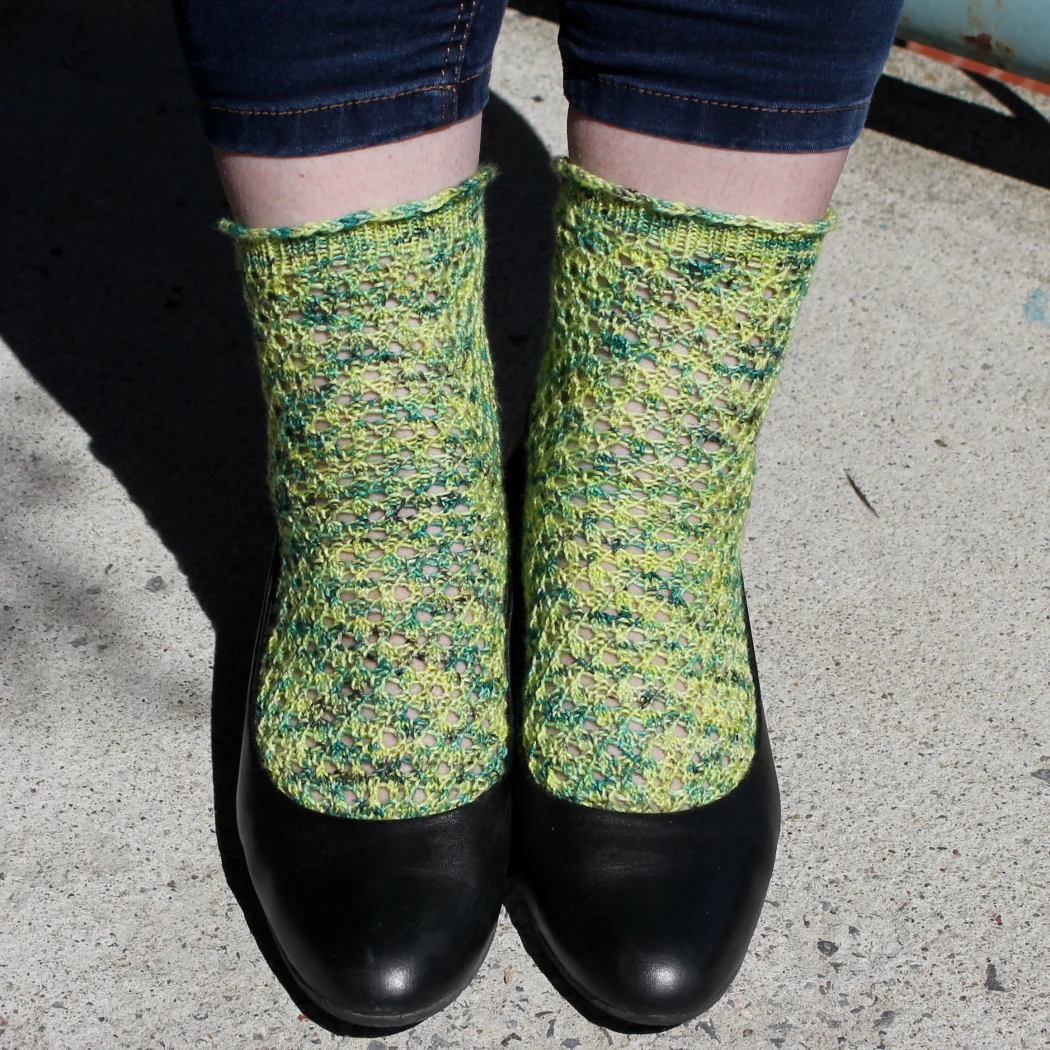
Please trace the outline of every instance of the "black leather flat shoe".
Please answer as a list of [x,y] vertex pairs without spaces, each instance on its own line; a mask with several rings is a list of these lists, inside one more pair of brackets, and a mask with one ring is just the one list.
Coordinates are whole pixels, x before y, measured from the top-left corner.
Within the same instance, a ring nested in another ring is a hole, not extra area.
[[619,813],[582,806],[546,793],[529,775],[526,762],[519,759],[515,776],[514,880],[548,956],[565,979],[601,1014],[644,1028],[666,1028],[694,1019],[722,996],[740,968],[759,917],[773,867],[780,824],[779,790],[763,713],[749,623],[748,643],[757,704],[756,751],[749,771],[733,791],[709,805],[670,814]]
[[304,995],[327,1013],[352,1025],[393,1030],[415,1024],[450,1004],[469,983],[484,959],[498,919],[510,845],[510,789],[508,777],[469,804],[436,816],[394,820],[367,820],[336,817],[308,810],[278,790],[260,763],[254,740],[252,717],[259,665],[270,627],[279,560],[275,554],[257,640],[245,722],[237,796],[237,823],[251,878],[280,953]]

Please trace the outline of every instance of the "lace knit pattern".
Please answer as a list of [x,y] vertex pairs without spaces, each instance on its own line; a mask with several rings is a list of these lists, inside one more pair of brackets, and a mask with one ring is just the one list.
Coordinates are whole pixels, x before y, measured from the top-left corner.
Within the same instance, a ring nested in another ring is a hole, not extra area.
[[754,448],[792,327],[831,217],[813,224],[777,223],[714,213],[658,200],[615,186],[561,160],[552,318],[531,424],[524,549],[528,627],[524,743],[531,775],[549,792],[581,804],[627,812],[671,812],[712,802],[737,786],[751,764],[756,727],[755,687],[750,670],[739,555],[754,470]]
[[426,201],[288,229],[258,230],[223,224],[236,241],[269,411],[269,481],[278,519],[281,562],[274,626],[266,644],[255,711],[257,744],[263,764],[280,790],[310,809],[346,817],[392,819],[439,813],[471,801],[503,776],[507,748],[505,607],[507,547],[497,409],[482,306],[484,256],[483,189],[493,173],[484,168],[469,180]]

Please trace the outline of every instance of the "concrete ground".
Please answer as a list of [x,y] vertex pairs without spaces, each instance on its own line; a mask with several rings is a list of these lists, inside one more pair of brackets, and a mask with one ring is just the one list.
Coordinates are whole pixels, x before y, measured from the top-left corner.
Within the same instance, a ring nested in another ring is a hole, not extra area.
[[[270,536],[263,477],[261,406],[229,248],[209,226],[223,211],[164,4],[110,0],[17,0],[0,11],[3,154],[0,158],[0,595],[0,1050],[227,1047],[278,1050],[343,1043],[371,1050],[801,1048],[1044,1048],[1050,1045],[1050,308],[1050,99],[982,86],[957,72],[898,51],[835,198],[842,227],[829,238],[761,444],[759,480],[745,548],[749,598],[784,801],[784,833],[766,907],[743,970],[724,999],[696,1023],[659,1035],[626,1035],[590,1024],[548,982],[505,919],[483,969],[463,996],[439,1016],[396,1036],[349,1041],[307,1020],[280,982],[238,855],[231,803],[245,670]],[[554,26],[510,12],[500,46],[485,150],[505,171],[493,198],[491,325],[511,441],[516,437],[542,330],[550,197],[547,153],[564,147]]]

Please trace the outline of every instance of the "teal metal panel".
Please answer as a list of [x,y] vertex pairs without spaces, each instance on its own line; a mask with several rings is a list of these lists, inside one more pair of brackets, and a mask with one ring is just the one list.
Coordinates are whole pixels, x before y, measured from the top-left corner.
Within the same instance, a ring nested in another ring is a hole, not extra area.
[[960,55],[1042,81],[1050,82],[1050,0],[906,0],[898,32],[901,37]]

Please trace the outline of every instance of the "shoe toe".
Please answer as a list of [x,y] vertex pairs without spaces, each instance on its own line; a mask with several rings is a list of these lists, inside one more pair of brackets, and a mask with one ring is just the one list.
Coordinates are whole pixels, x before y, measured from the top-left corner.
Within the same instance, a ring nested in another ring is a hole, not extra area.
[[724,798],[703,807],[670,814],[615,813],[582,806],[547,794],[526,775],[519,775],[515,803],[515,876],[549,956],[572,985],[600,1012],[635,1025],[669,1027],[690,1020],[711,1006],[726,991],[742,962],[762,908],[773,866],[779,829],[779,792],[765,728],[761,725],[755,758],[745,779]]
[[620,878],[611,883],[591,878],[586,889],[570,894],[548,883],[533,899],[533,915],[555,962],[574,986],[601,1011],[634,1024],[664,1027],[681,1024],[708,1009],[723,993],[741,966],[759,911],[769,872],[754,866],[740,873],[739,894],[727,896],[722,878],[709,879],[695,866],[681,867],[664,877]]
[[435,816],[395,820],[344,819],[308,810],[278,791],[260,765],[247,728],[238,787],[238,826],[252,881],[278,948],[299,988],[324,1011],[348,1023],[368,1027],[395,1028],[413,1024],[443,1008],[464,989],[481,965],[497,924],[510,845],[509,784],[506,779],[468,804]]
[[[325,1011],[345,1021],[369,1027],[394,1027],[414,1023],[442,1009],[468,984],[483,961],[494,930],[500,902],[497,883],[489,890],[457,872],[412,870],[411,860],[389,843],[383,861],[376,862],[364,854],[350,864],[328,865],[323,872],[308,866],[286,869],[281,884],[268,887],[257,862],[255,880],[274,938],[297,984]],[[286,883],[294,878],[298,891]]]
[[625,1017],[639,1019],[643,1023],[661,1026],[678,1024],[697,1015],[719,996],[721,987],[717,977],[715,981],[696,964],[700,961],[691,954],[684,955],[671,946],[661,954],[649,951],[624,960],[615,972],[593,982],[597,995],[601,995]]

